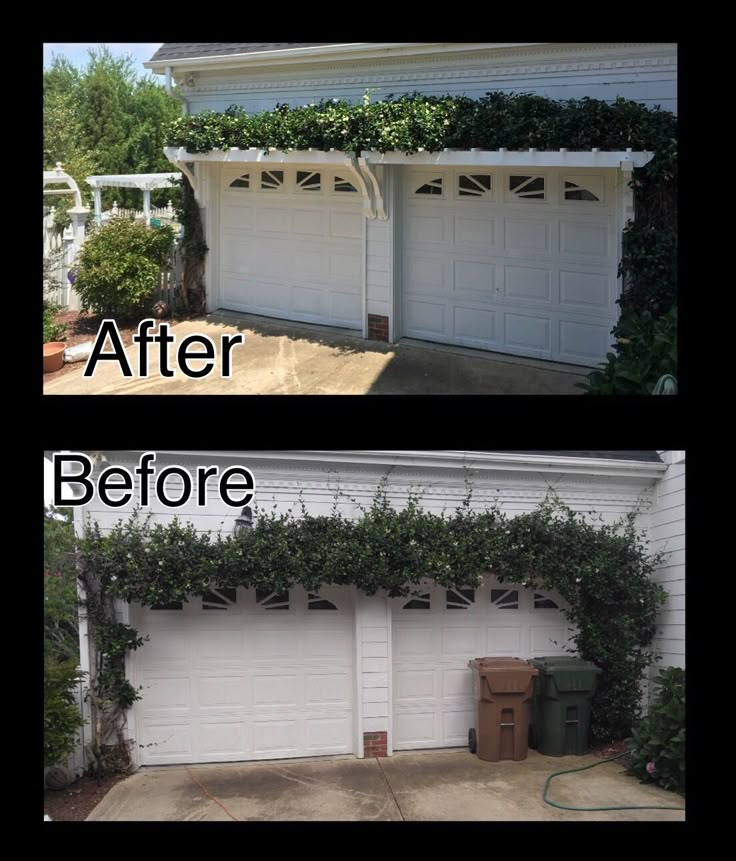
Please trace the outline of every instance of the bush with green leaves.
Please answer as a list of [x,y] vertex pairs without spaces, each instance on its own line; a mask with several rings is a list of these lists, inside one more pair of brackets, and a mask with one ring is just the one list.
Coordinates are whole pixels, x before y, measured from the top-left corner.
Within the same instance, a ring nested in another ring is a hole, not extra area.
[[615,331],[618,354],[608,353],[606,366],[591,373],[586,383],[577,384],[590,394],[605,395],[615,394],[636,395],[651,395],[658,381],[665,375],[677,376],[677,309],[675,305],[666,314],[657,318],[649,311],[624,313]]
[[61,306],[47,299],[43,299],[43,342],[45,343],[62,341],[66,333],[66,325],[62,323],[56,323],[55,318],[62,309]]
[[49,767],[58,764],[63,764],[75,748],[78,737],[78,732],[83,723],[79,707],[76,701],[74,691],[80,680],[76,660],[58,661],[52,656],[47,655],[44,664],[44,765]]
[[77,262],[78,271],[75,288],[81,299],[83,309],[106,315],[133,316],[145,313],[150,309],[162,270],[169,266],[175,235],[172,227],[149,228],[144,224],[121,218],[113,218],[106,224],[94,230],[83,246]]
[[671,667],[659,671],[656,683],[659,687],[658,694],[647,715],[639,724],[629,740],[630,753],[628,771],[644,783],[654,783],[667,789],[674,790],[684,793],[686,788],[686,724],[686,695],[685,670],[677,667]]

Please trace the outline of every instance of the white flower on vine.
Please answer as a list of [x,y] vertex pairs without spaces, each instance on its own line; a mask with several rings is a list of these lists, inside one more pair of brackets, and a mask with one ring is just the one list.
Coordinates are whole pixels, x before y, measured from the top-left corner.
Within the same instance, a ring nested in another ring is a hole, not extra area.
[[576,579],[577,584],[578,583],[580,583],[582,578],[578,577]]

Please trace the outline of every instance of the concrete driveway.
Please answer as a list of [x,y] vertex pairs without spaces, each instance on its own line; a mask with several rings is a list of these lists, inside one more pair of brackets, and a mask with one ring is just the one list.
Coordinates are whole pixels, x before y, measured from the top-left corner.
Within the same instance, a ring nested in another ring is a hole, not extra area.
[[[224,808],[239,821],[410,821],[606,820],[618,821],[651,820],[685,821],[685,812],[661,810],[582,812],[558,810],[541,801],[545,780],[552,772],[600,761],[597,756],[550,758],[531,750],[525,762],[486,763],[461,748],[448,751],[403,752],[384,759],[329,758],[258,763],[179,766],[143,769],[115,786],[87,818],[102,821],[233,821]],[[622,765],[612,761],[591,770],[554,779],[550,799],[573,806],[653,805],[685,806],[679,795],[640,782],[625,774]]]
[[[245,343],[232,351],[233,371],[231,378],[221,379],[218,368],[206,379],[189,379],[179,372],[169,380],[158,376],[158,348],[151,355],[148,379],[124,379],[117,362],[106,362],[98,366],[92,379],[82,378],[84,365],[44,384],[44,394],[219,394],[549,394],[582,394],[575,384],[586,379],[587,369],[471,350],[408,342],[392,345],[366,340],[345,331],[226,313],[219,313],[174,324],[170,330],[180,344],[184,337],[194,334],[210,335],[219,347],[221,334],[245,333]],[[126,352],[136,374],[138,365],[138,345],[132,345]]]

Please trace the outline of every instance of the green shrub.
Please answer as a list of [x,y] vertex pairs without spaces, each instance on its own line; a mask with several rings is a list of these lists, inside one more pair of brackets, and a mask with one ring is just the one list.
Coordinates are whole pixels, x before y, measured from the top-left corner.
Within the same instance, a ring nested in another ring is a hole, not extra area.
[[54,322],[56,316],[61,309],[60,306],[44,298],[43,305],[43,342],[45,343],[62,340],[66,332],[66,325]]
[[44,668],[44,765],[49,767],[64,762],[74,750],[78,736],[78,730],[84,723],[74,697],[73,690],[80,679],[75,660],[57,662],[47,655]]
[[152,302],[162,268],[168,267],[175,234],[171,227],[152,229],[143,224],[116,217],[92,233],[83,246],[78,261],[78,272],[75,287],[81,298],[83,309],[106,315],[134,316],[146,312]]
[[587,382],[577,384],[589,394],[603,395],[618,394],[651,395],[659,379],[665,375],[677,376],[677,309],[675,305],[663,317],[655,318],[650,311],[623,314],[614,332],[617,354],[607,353],[607,364],[601,369],[589,374]]
[[642,783],[654,783],[667,789],[685,792],[686,763],[685,758],[686,731],[685,726],[685,669],[671,667],[660,671],[656,682],[660,687],[658,695],[648,714],[640,723],[629,740],[630,752],[629,773],[637,776]]
[[677,304],[677,232],[664,230],[661,226],[651,222],[636,221],[628,224],[623,233],[623,254],[618,273],[625,275],[625,289],[619,301],[624,315],[628,312],[641,313],[649,311],[655,316],[663,315]]

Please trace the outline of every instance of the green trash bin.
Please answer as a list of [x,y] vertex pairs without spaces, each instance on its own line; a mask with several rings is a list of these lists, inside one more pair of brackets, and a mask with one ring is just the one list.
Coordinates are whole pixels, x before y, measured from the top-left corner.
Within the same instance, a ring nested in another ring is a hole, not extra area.
[[538,752],[549,756],[584,755],[588,750],[591,704],[598,676],[603,671],[591,662],[569,656],[547,656],[532,659],[528,662],[539,670],[535,690],[532,709],[533,721],[533,742]]

